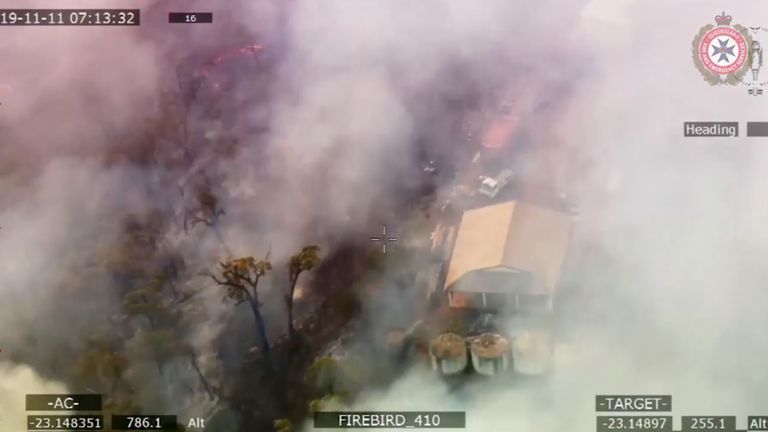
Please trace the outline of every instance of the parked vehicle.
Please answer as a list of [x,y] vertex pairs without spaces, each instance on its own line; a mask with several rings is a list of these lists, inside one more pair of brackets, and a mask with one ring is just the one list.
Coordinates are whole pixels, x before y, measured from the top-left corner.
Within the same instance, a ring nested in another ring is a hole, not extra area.
[[478,190],[479,193],[493,199],[511,180],[514,173],[510,170],[506,169],[500,172],[496,177],[484,177]]

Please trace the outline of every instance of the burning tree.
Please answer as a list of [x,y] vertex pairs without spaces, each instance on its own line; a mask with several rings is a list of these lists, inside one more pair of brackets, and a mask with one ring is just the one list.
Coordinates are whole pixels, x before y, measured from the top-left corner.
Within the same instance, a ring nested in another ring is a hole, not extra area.
[[236,305],[247,301],[253,314],[256,332],[258,336],[261,351],[268,369],[271,369],[270,345],[267,334],[265,322],[261,312],[258,291],[259,279],[272,269],[271,263],[265,259],[257,261],[252,257],[244,257],[220,263],[219,274],[205,273],[219,285],[227,288],[226,298],[236,300]]

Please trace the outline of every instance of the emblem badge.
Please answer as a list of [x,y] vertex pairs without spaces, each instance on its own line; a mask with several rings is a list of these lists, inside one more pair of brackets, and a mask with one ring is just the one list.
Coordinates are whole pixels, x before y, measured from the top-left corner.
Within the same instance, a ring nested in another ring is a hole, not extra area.
[[715,17],[715,25],[710,24],[702,27],[692,43],[692,55],[694,64],[701,74],[705,81],[711,85],[735,85],[741,83],[743,77],[748,70],[751,57],[752,39],[747,28],[739,25],[731,25],[732,17],[723,13]]

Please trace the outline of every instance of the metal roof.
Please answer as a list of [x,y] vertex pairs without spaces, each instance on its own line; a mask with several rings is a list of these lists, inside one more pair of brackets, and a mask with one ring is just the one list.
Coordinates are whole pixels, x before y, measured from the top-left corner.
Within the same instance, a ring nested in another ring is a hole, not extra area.
[[[532,281],[529,285],[531,294],[552,294],[556,288],[562,265],[567,251],[572,222],[568,215],[545,208],[513,201],[466,211],[463,215],[448,268],[444,289],[453,289],[452,285],[469,274],[476,272],[481,272],[490,277],[492,273],[505,272],[508,276],[529,274]],[[461,291],[499,292],[499,287],[469,287],[473,284],[462,283]],[[519,292],[520,284],[512,284],[506,288],[512,292]]]

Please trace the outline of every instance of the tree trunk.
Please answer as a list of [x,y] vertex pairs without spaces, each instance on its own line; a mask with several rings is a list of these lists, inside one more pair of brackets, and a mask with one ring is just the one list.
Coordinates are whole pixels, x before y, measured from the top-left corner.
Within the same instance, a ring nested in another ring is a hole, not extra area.
[[[160,355],[160,349],[155,343],[151,343],[150,349],[152,352],[159,376],[163,376],[163,362]],[[158,327],[157,323],[153,316],[147,314],[147,318],[149,322],[149,331],[156,332]]]
[[286,301],[288,321],[288,327],[289,339],[293,340],[296,332],[294,325],[293,312],[294,300],[294,296],[296,285],[297,285],[298,275],[290,277],[290,286],[289,293],[286,297]]
[[214,395],[212,390],[207,380],[203,374],[201,370],[197,361],[196,356],[194,352],[190,352],[189,355],[190,361],[200,380],[200,381],[209,397],[210,400],[215,400]]
[[219,242],[224,250],[227,256],[228,257],[232,256],[232,253],[224,238],[218,227],[214,224],[210,226],[216,237]]
[[159,349],[153,347],[153,351],[155,355],[156,361],[155,361],[158,373],[161,376],[163,376],[163,364],[161,360],[159,358]]
[[118,384],[120,380],[120,376],[118,372],[119,371],[114,370],[113,372],[114,378],[112,381],[111,392],[112,395],[116,394],[118,386]]
[[255,327],[259,340],[260,347],[266,364],[267,370],[272,371],[272,365],[270,346],[263,317],[261,314],[257,300],[252,297],[249,301],[254,317]]

